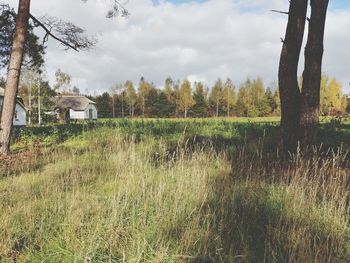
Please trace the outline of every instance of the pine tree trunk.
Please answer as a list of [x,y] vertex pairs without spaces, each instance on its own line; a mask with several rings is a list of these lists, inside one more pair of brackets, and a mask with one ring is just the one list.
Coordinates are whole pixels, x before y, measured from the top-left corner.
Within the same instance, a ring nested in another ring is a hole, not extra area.
[[311,16],[309,24],[309,31],[307,44],[305,50],[305,67],[303,75],[302,98],[301,103],[300,126],[303,143],[307,144],[311,142],[314,134],[315,129],[319,123],[320,96],[321,76],[322,70],[323,46],[326,16],[329,0],[311,0]]
[[300,113],[301,96],[298,83],[298,78],[297,76],[299,60],[304,33],[308,0],[291,0],[290,4],[288,21],[285,38],[283,42],[283,46],[280,59],[279,70],[279,87],[281,103],[281,147],[284,152],[293,151],[296,149],[298,138],[299,129],[298,129]]
[[27,31],[30,11],[30,0],[20,0],[19,5],[15,31],[12,47],[11,55],[6,83],[5,92],[2,110],[1,125],[0,124],[1,132],[1,147],[0,152],[4,154],[8,154],[10,150],[9,148],[12,129],[13,124],[13,120],[16,102],[20,74],[23,57],[25,40]]

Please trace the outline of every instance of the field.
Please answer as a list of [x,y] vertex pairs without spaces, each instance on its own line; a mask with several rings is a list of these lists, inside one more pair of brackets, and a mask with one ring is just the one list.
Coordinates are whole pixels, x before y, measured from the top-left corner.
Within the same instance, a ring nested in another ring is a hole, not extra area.
[[226,262],[350,262],[349,177],[350,124],[345,122],[340,126],[325,120],[315,138],[316,147],[282,160],[278,148],[278,118],[267,119],[127,120],[102,120],[95,123],[27,128],[15,131],[12,148],[17,157],[1,170],[0,189],[0,262]]

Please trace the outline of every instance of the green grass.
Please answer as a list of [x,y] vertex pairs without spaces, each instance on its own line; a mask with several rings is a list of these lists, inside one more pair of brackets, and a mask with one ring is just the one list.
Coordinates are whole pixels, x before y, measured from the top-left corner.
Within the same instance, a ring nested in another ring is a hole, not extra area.
[[[334,150],[326,154],[320,147],[310,156],[306,157],[299,153],[286,164],[279,162],[274,148],[278,130],[276,123],[236,123],[232,120],[136,120],[104,121],[104,124],[89,131],[82,131],[57,145],[53,145],[41,158],[42,165],[30,172],[23,172],[0,179],[0,262],[217,262],[350,262],[349,195],[348,187],[349,165],[346,150],[334,147],[342,140],[346,143],[347,130],[345,125],[338,139],[332,139]],[[333,134],[331,127],[324,127],[318,135]]]

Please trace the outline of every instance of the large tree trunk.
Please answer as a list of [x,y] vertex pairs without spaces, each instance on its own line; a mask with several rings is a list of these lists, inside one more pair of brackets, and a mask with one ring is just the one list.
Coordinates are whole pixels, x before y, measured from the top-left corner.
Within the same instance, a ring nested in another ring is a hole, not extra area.
[[15,108],[20,74],[24,50],[24,47],[27,30],[30,11],[30,0],[20,0],[19,5],[15,31],[12,47],[11,56],[9,65],[7,78],[5,90],[4,100],[2,109],[1,124],[0,126],[1,130],[1,146],[0,151],[4,154],[9,154],[9,148]]
[[305,68],[303,74],[302,96],[301,105],[300,121],[299,125],[302,133],[302,141],[307,144],[312,140],[315,129],[319,123],[320,93],[322,67],[323,47],[325,24],[328,5],[329,0],[311,0],[311,16],[309,24],[309,31],[307,44],[305,50]]
[[298,140],[299,129],[298,129],[300,113],[301,96],[297,78],[299,60],[304,33],[307,10],[308,0],[291,0],[290,5],[288,23],[280,59],[279,72],[279,87],[281,103],[281,146],[283,151],[294,151],[296,148]]

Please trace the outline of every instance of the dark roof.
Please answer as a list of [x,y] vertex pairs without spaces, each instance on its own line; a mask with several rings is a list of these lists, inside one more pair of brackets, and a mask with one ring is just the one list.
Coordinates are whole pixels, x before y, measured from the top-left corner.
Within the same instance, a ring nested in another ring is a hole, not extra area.
[[65,109],[71,109],[77,111],[84,111],[89,104],[97,104],[84,96],[58,96],[57,99],[56,105],[58,108]]

